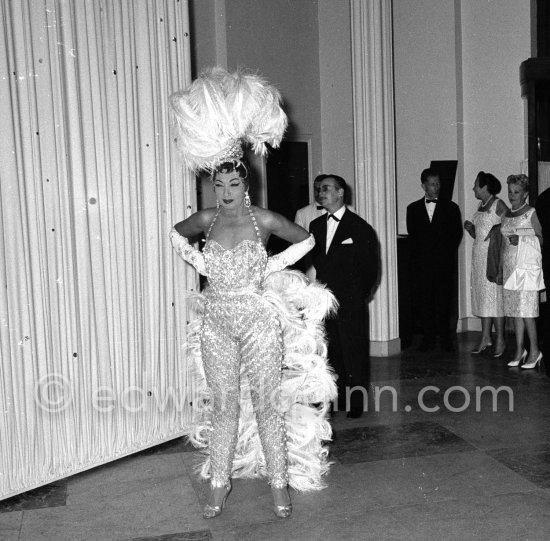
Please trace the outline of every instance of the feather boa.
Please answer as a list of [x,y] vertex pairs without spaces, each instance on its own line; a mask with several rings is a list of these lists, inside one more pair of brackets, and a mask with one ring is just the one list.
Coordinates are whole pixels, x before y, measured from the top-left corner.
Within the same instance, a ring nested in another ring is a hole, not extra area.
[[[332,429],[327,419],[329,404],[337,395],[334,375],[327,363],[323,319],[337,309],[337,302],[331,292],[319,283],[309,283],[302,273],[287,270],[269,274],[264,283],[263,299],[275,307],[282,325],[284,345],[284,356],[279,406],[284,412],[287,438],[289,485],[299,491],[317,490],[326,487],[323,478],[329,469],[328,451],[323,442],[331,441]],[[245,374],[241,371],[241,406],[238,439],[232,471],[232,477],[257,477],[266,475],[266,466],[250,396],[249,384]],[[210,462],[208,451],[209,434],[211,430],[209,396],[201,360],[200,343],[200,333],[201,317],[190,323],[189,332],[188,353],[194,361],[194,404],[195,424],[189,438],[193,445],[204,450],[206,455],[204,462],[199,466],[200,475],[205,479],[209,478]],[[194,294],[195,309],[200,316],[203,312],[205,296]]]

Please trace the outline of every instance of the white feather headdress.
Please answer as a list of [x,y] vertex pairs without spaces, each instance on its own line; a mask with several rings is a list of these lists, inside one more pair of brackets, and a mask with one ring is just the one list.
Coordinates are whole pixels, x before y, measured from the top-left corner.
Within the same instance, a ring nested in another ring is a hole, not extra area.
[[258,75],[240,69],[232,74],[219,67],[213,67],[203,71],[187,90],[177,92],[170,96],[170,101],[178,148],[187,167],[197,172],[201,170],[212,170],[222,162],[242,158],[242,144],[249,143],[256,154],[265,155],[267,151],[265,143],[278,148],[287,125],[287,118],[281,107],[281,97],[279,91]]

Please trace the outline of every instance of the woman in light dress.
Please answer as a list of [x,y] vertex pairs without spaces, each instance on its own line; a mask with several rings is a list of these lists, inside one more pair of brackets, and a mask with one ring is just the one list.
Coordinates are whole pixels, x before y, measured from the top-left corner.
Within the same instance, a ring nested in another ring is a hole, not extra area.
[[496,333],[496,339],[493,357],[497,358],[502,356],[505,348],[504,333],[504,314],[502,286],[487,279],[487,263],[491,230],[501,223],[501,219],[508,209],[504,202],[496,196],[501,190],[501,182],[493,175],[480,170],[476,178],[473,189],[476,198],[481,202],[471,221],[465,221],[464,228],[473,237],[471,281],[472,309],[473,314],[481,318],[482,326],[482,335],[477,348],[471,352],[478,355],[492,346],[491,330],[494,323]]
[[[503,236],[502,251],[504,316],[513,317],[516,337],[516,353],[508,365],[514,367],[520,365],[524,368],[535,368],[542,358],[538,343],[536,320],[539,314],[539,289],[543,288],[542,271],[540,264],[540,256],[542,241],[541,226],[534,208],[528,205],[529,183],[527,176],[521,175],[510,175],[507,180],[508,188],[508,196],[511,206],[502,219],[501,232]],[[528,265],[524,265],[525,259],[519,256],[525,247],[532,249]],[[524,347],[524,335],[526,329],[530,344],[529,353]],[[538,268],[535,262],[539,259]]]

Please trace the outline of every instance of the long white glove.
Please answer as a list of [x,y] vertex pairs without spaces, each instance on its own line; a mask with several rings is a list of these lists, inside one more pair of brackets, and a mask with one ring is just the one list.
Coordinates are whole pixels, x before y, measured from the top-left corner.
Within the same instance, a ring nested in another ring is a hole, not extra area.
[[178,255],[187,262],[194,266],[199,273],[206,276],[206,267],[204,258],[204,254],[189,244],[188,239],[177,232],[175,228],[171,229],[169,237],[173,247]]
[[310,235],[309,237],[302,241],[289,246],[286,250],[269,258],[266,267],[265,276],[283,269],[291,265],[299,260],[314,247],[315,243],[313,235]]

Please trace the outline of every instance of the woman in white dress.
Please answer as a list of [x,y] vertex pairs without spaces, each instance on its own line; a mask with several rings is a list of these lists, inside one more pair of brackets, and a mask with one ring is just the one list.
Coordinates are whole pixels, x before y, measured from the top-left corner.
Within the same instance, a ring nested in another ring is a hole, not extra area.
[[466,221],[463,226],[473,239],[471,279],[472,313],[481,318],[482,326],[482,333],[480,342],[477,347],[472,353],[480,354],[492,346],[491,330],[494,323],[496,333],[496,340],[493,354],[495,358],[501,357],[505,349],[504,332],[504,314],[502,290],[502,285],[488,280],[487,275],[487,263],[491,231],[496,226],[501,223],[501,218],[508,209],[504,202],[496,196],[501,190],[501,182],[493,175],[480,170],[476,178],[473,189],[476,199],[481,201],[478,208],[471,221]]
[[[533,368],[543,359],[538,343],[536,320],[539,314],[539,295],[538,290],[544,288],[541,264],[542,231],[535,209],[528,205],[529,183],[527,176],[521,175],[510,175],[507,180],[508,188],[508,196],[511,206],[502,219],[501,232],[503,236],[502,251],[503,279],[504,284],[503,295],[505,316],[514,318],[516,341],[516,351],[513,359],[507,364],[512,367]],[[531,347],[528,354],[524,347],[524,334],[526,329]],[[524,257],[525,252],[529,254],[528,258]]]

